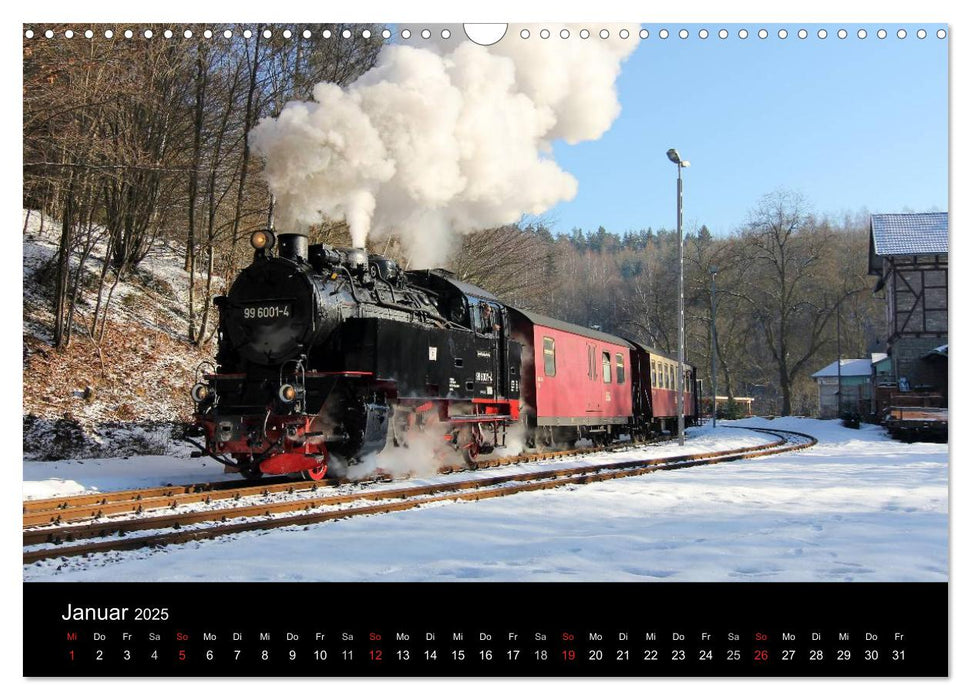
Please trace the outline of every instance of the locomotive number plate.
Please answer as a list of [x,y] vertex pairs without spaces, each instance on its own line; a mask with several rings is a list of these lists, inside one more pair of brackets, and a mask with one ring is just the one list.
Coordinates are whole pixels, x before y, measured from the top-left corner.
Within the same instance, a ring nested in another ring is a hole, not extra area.
[[260,302],[247,304],[243,306],[243,319],[247,320],[268,321],[273,321],[282,318],[290,318],[292,314],[292,302]]

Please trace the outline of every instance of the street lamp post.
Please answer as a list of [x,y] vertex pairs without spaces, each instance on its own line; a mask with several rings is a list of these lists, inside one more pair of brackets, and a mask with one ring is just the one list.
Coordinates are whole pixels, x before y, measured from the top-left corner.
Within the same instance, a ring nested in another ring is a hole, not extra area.
[[717,356],[716,317],[716,277],[718,270],[717,266],[711,264],[709,271],[711,278],[711,371],[712,397],[712,428],[716,427],[717,403],[717,385],[716,364]]
[[678,436],[679,445],[685,445],[684,428],[684,364],[685,344],[684,333],[685,329],[684,316],[684,242],[682,225],[683,215],[683,199],[682,168],[690,166],[688,161],[682,160],[677,150],[672,148],[667,151],[668,159],[677,165],[678,170],[677,189],[677,223],[679,246],[678,312],[678,361],[677,384]]

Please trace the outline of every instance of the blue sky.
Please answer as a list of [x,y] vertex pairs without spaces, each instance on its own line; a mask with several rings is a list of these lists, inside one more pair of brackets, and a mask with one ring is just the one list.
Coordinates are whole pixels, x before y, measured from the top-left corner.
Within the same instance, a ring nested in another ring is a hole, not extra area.
[[[848,24],[644,25],[651,33],[624,64],[618,84],[622,113],[601,140],[569,146],[562,142],[554,145],[556,161],[580,181],[576,199],[556,206],[545,216],[557,233],[603,226],[614,232],[675,226],[676,169],[664,155],[673,146],[692,164],[685,172],[685,227],[706,225],[717,235],[728,234],[741,226],[762,195],[781,188],[800,191],[815,212],[836,216],[846,213],[944,210],[948,209],[948,42],[934,35],[942,25]],[[699,28],[729,28],[730,38],[697,38]],[[684,26],[691,36],[683,41],[673,33]],[[673,35],[661,40],[657,31],[666,25]],[[738,39],[737,32],[743,25],[750,32],[747,40]],[[877,39],[877,29],[888,28],[888,38]],[[803,26],[810,32],[805,40],[795,34]],[[770,34],[765,40],[755,35],[763,26]],[[926,39],[915,37],[919,27],[928,30]],[[869,35],[861,41],[855,32],[862,27]],[[846,39],[836,37],[840,27],[849,30]],[[819,28],[827,29],[827,39],[816,38]],[[777,38],[780,27],[789,31],[786,39]],[[894,33],[902,27],[908,35],[902,40]]]

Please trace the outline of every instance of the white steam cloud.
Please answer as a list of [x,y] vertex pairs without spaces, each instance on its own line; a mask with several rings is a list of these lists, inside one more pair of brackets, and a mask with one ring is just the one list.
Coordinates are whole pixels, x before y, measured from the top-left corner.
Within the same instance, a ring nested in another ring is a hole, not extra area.
[[383,48],[375,66],[346,88],[324,82],[313,89],[313,101],[288,103],[277,118],[265,118],[251,131],[252,145],[266,159],[265,176],[277,202],[276,216],[280,229],[307,226],[326,219],[347,221],[355,246],[363,247],[368,239],[399,234],[415,268],[439,264],[448,256],[454,235],[518,221],[523,214],[539,214],[576,194],[577,181],[553,161],[551,143],[560,138],[571,144],[600,138],[621,111],[614,86],[622,62],[637,46],[638,27],[626,27],[628,39],[620,38],[622,26],[609,26],[610,38],[578,38],[579,27],[569,27],[570,39],[559,39],[560,26],[549,26],[553,36],[541,40],[538,27],[528,27],[532,38],[520,39],[520,27],[510,27],[503,41],[486,48],[466,40],[453,46],[434,45],[433,49],[390,44]]

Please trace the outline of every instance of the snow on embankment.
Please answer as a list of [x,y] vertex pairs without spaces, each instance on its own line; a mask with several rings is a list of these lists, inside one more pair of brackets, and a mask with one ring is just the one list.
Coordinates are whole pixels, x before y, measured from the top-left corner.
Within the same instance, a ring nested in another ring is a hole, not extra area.
[[[777,427],[813,434],[821,443],[810,450],[474,502],[441,503],[395,514],[347,519],[309,527],[254,533],[151,552],[117,553],[76,562],[40,563],[24,568],[26,580],[199,581],[802,581],[947,581],[948,573],[947,445],[923,443],[905,444],[890,440],[874,425],[851,431],[832,421],[787,418],[770,421],[755,419],[722,423],[717,430],[695,429],[689,432],[688,451],[705,451],[766,438],[728,426]],[[667,445],[644,452],[677,451],[677,445]]]
[[[181,255],[173,246],[159,241],[134,273],[120,280],[113,292],[103,340],[96,344],[91,338],[90,325],[97,300],[98,282],[106,250],[104,241],[96,244],[86,262],[71,346],[61,349],[52,348],[54,270],[60,223],[47,217],[42,224],[39,212],[23,210],[27,223],[23,239],[23,380],[25,388],[23,406],[24,453],[28,458],[49,459],[135,454],[160,454],[172,451],[180,423],[192,409],[186,388],[192,384],[195,367],[210,355],[208,349],[199,350],[186,341],[187,321],[188,274],[181,267]],[[76,253],[72,258],[72,269],[76,269],[79,259]],[[200,285],[198,299],[204,294]]]

